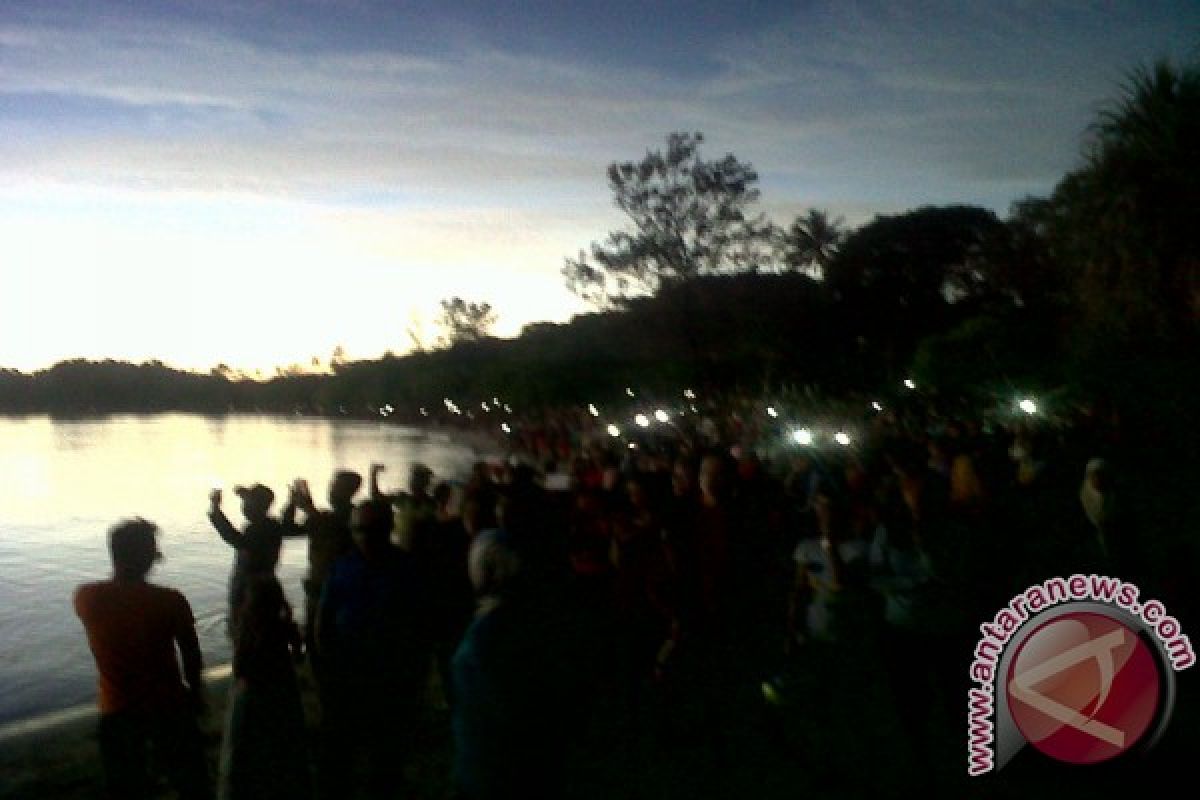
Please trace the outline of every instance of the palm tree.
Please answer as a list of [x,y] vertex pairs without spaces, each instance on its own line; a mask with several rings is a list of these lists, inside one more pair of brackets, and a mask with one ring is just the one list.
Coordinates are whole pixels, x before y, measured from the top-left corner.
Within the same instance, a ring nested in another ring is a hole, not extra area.
[[841,217],[831,218],[827,212],[813,208],[804,215],[798,217],[782,236],[782,258],[788,268],[807,273],[818,280],[823,278],[829,265],[846,235]]
[[1193,327],[1200,314],[1200,250],[1194,232],[1196,210],[1200,205],[1200,67],[1196,63],[1179,69],[1164,61],[1132,73],[1115,105],[1102,112],[1092,128],[1093,139],[1084,166],[1061,183],[1055,199],[1073,212],[1076,254],[1081,257],[1082,299],[1095,317],[1157,335],[1179,333]]

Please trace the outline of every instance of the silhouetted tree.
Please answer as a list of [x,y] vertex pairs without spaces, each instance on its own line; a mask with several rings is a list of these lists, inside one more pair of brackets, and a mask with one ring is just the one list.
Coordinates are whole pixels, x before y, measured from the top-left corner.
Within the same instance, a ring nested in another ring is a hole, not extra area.
[[779,248],[782,262],[790,269],[805,272],[814,278],[822,278],[846,235],[842,218],[830,218],[827,212],[813,208],[797,218],[790,227],[780,234]]
[[488,336],[491,328],[495,323],[496,315],[488,303],[468,302],[457,296],[441,300],[441,315],[438,322],[443,331],[440,340],[446,347],[461,343],[478,341]]
[[616,205],[630,218],[632,229],[612,232],[603,242],[594,242],[589,252],[567,260],[562,271],[569,289],[599,308],[640,294],[653,293],[667,283],[685,282],[700,275],[752,271],[768,258],[764,247],[771,230],[762,215],[750,216],[747,211],[759,198],[757,171],[731,154],[710,162],[699,157],[702,134],[675,133],[668,135],[666,151],[649,151],[641,161],[609,164],[607,175]]
[[1052,221],[1047,232],[1051,248],[1073,275],[1082,319],[1095,334],[1124,341],[1175,340],[1195,333],[1200,314],[1200,241],[1194,231],[1200,200],[1200,65],[1178,69],[1163,61],[1151,68],[1134,71],[1115,104],[1100,114],[1082,167],[1064,177],[1049,200]]
[[911,349],[919,338],[953,324],[951,305],[990,291],[986,244],[1003,231],[1003,225],[990,210],[969,206],[927,207],[897,215],[881,215],[848,235],[829,265],[825,281],[842,308],[847,327],[843,334],[858,338],[864,350],[878,354],[886,366],[894,370],[907,362]]

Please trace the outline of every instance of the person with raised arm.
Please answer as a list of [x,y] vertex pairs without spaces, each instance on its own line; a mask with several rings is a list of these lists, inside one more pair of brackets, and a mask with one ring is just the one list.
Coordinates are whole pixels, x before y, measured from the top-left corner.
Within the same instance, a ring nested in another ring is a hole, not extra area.
[[372,500],[385,500],[393,506],[394,523],[392,542],[409,553],[421,554],[428,549],[436,524],[437,504],[430,493],[433,471],[425,464],[415,463],[410,470],[408,490],[389,494],[382,492],[378,482],[378,475],[386,469],[383,464],[372,464],[370,470],[369,487]]
[[284,535],[298,535],[303,532],[293,525],[286,526],[268,515],[274,499],[273,490],[261,484],[255,484],[249,487],[235,487],[234,492],[242,499],[242,512],[247,522],[243,530],[238,531],[221,510],[222,490],[214,489],[210,494],[210,509],[208,515],[213,527],[225,542],[235,549],[237,553],[229,587],[229,631],[236,629],[238,615],[243,604],[245,588],[250,579],[261,576],[273,576],[278,563]]

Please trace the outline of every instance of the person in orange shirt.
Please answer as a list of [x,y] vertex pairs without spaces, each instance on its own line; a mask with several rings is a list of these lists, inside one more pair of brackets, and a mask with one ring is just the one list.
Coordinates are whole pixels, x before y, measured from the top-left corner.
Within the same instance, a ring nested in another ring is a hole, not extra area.
[[[114,576],[109,580],[83,584],[75,591],[74,608],[84,627],[97,665],[100,715],[98,736],[109,796],[124,799],[149,797],[153,784],[148,774],[148,744],[153,747],[156,763],[165,766],[179,796],[186,799],[211,796],[211,784],[196,716],[204,710],[203,664],[190,605],[181,592],[146,582],[146,575],[161,556],[155,538],[158,527],[141,518],[119,522],[108,533]],[[176,656],[176,646],[182,659],[182,676]]]

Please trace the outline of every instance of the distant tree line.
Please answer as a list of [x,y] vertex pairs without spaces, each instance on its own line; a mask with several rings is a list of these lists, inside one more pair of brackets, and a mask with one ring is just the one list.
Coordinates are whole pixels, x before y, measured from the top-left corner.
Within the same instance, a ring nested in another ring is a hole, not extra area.
[[985,209],[968,206],[927,207],[875,218],[853,231],[821,209],[810,209],[780,229],[755,212],[758,174],[732,155],[708,162],[700,156],[700,134],[671,134],[665,151],[651,151],[640,161],[613,163],[608,170],[609,189],[631,224],[564,263],[566,284],[598,309],[564,324],[535,323],[511,341],[489,337],[492,306],[451,298],[442,303],[442,347],[368,361],[332,360],[330,375],[290,372],[262,382],[235,378],[227,368],[200,375],[151,364],[69,361],[36,373],[0,372],[0,410],[7,412],[252,411],[366,415],[389,403],[402,420],[438,411],[443,397],[536,404],[603,401],[630,385],[674,389],[683,384],[758,385],[801,381],[831,389],[870,389],[908,375],[949,392],[988,392],[999,386],[1076,384],[1115,397],[1154,388],[1162,402],[1186,403],[1182,387],[1194,384],[1197,323],[1200,318],[1200,241],[1193,228],[1200,202],[1200,68],[1162,64],[1133,74],[1119,97],[1092,125],[1080,165],[1062,179],[1049,197],[1020,199],[1004,219]]

